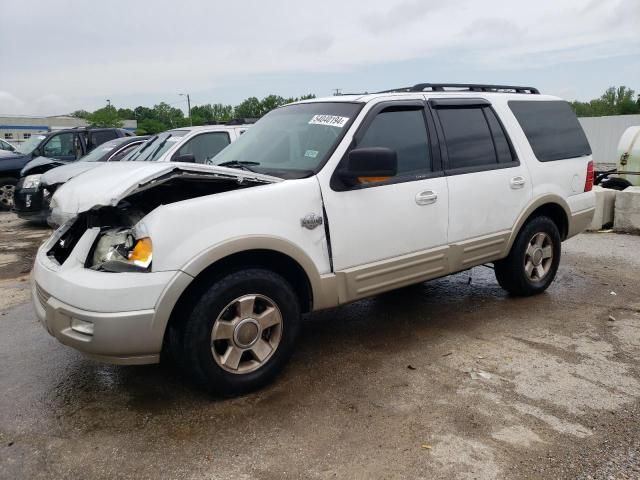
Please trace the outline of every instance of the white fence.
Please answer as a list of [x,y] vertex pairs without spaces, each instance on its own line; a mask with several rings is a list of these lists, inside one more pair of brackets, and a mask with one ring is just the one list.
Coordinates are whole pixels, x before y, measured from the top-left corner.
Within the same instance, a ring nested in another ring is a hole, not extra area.
[[612,168],[616,165],[618,160],[617,147],[619,140],[623,133],[629,126],[640,125],[640,115],[620,115],[618,116],[588,117],[578,118],[581,124],[592,148],[594,163],[600,165],[607,164]]

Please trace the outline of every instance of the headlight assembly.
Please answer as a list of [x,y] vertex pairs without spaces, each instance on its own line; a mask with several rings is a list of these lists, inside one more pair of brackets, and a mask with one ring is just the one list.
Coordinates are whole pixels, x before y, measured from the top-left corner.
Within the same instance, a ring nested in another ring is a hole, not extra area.
[[89,262],[90,269],[112,272],[149,272],[152,260],[152,243],[149,237],[138,234],[131,229],[123,229],[121,228],[104,231],[99,236]]
[[39,187],[40,183],[41,174],[34,174],[32,175],[27,175],[24,179],[22,187],[24,189],[36,189]]

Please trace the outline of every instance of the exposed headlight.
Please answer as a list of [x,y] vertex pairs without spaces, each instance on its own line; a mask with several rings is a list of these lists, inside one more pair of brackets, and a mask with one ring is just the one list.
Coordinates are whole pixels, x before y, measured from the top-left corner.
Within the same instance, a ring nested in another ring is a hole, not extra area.
[[24,180],[23,183],[22,188],[27,189],[37,189],[40,184],[40,182],[41,174],[36,174],[32,175],[27,175]]
[[99,236],[89,263],[91,269],[113,272],[143,272],[150,271],[150,267],[152,260],[152,244],[151,240],[148,236],[144,236],[132,229],[124,229],[120,228],[105,231]]

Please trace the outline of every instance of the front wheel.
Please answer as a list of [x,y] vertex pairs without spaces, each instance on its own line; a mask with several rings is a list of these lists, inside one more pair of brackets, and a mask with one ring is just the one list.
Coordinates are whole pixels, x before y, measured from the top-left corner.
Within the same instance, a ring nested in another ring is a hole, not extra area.
[[559,265],[561,253],[561,239],[557,226],[550,218],[543,216],[532,218],[519,232],[509,254],[505,259],[495,262],[495,274],[499,285],[513,295],[522,296],[534,295],[544,292],[554,279]]
[[232,273],[220,279],[208,288],[196,302],[184,325],[177,353],[183,366],[206,390],[224,395],[237,395],[257,389],[269,383],[285,365],[293,350],[299,329],[300,313],[299,301],[291,285],[281,276],[269,270],[257,269],[247,269]]

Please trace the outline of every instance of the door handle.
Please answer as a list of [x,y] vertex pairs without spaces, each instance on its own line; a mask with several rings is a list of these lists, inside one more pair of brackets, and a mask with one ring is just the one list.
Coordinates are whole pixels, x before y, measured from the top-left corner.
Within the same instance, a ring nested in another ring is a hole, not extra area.
[[418,205],[427,205],[432,204],[436,202],[438,197],[436,192],[429,190],[421,192],[416,195],[415,200]]
[[511,177],[510,184],[511,188],[514,189],[518,189],[523,188],[526,183],[526,179],[522,176],[517,176],[512,178]]

